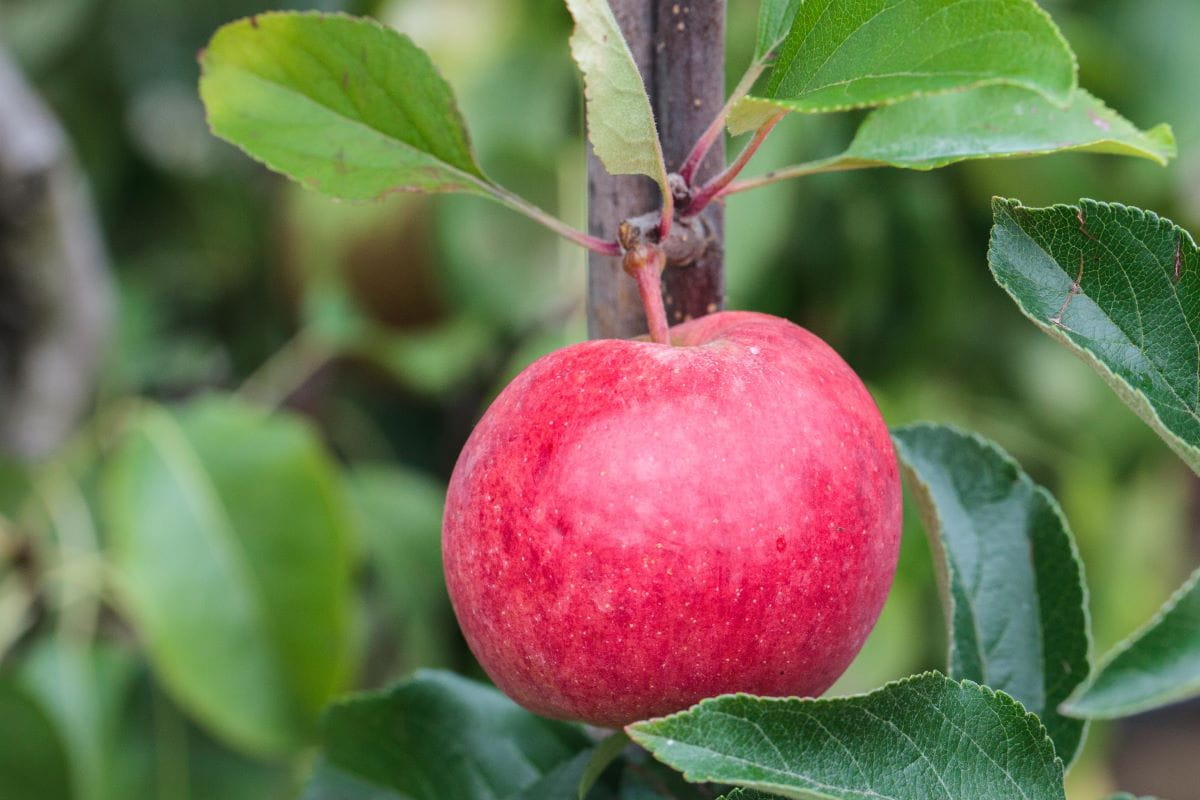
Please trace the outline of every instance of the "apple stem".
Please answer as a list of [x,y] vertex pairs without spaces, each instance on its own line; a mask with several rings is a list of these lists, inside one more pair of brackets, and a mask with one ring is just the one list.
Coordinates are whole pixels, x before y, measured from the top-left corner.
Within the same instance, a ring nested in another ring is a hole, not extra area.
[[624,270],[636,280],[645,313],[651,340],[657,344],[670,345],[669,328],[662,292],[661,279],[665,263],[665,257],[661,246],[638,242],[626,251],[623,261]]
[[698,214],[713,200],[720,196],[722,192],[741,172],[759,148],[767,136],[779,121],[785,116],[786,112],[780,112],[769,119],[757,129],[753,137],[734,162],[721,173],[706,184],[694,195],[685,211],[688,216]]

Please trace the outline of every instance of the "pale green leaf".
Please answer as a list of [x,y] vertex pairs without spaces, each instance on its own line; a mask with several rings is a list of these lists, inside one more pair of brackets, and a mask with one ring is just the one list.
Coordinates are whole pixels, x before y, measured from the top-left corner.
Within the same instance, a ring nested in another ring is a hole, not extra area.
[[799,800],[861,800],[881,797],[904,800],[1063,800],[1063,768],[1040,721],[1008,696],[966,681],[959,684],[933,672],[893,683],[866,695],[826,700],[729,695],[703,701],[689,711],[628,726],[630,736],[664,762],[684,772],[688,780],[727,783]]
[[1000,84],[1016,85],[1042,94],[1055,103],[1065,104],[1076,85],[1076,61],[1064,38],[1045,12],[1030,0],[808,0],[802,3],[762,91],[740,103],[728,122],[734,134],[754,129],[780,110],[821,113],[892,103],[922,95]]
[[87,643],[66,637],[56,637],[37,641],[24,656],[20,672],[24,684],[40,702],[60,732],[68,754],[76,800],[99,800],[113,797],[122,754],[120,736],[121,722],[128,719],[128,697],[139,662],[133,651],[112,645]]
[[182,706],[228,742],[252,753],[279,754],[300,746],[314,734],[319,711],[342,686],[350,668],[348,514],[334,468],[312,430],[283,414],[271,415],[216,396],[173,414],[151,406],[140,412],[107,466],[103,484],[109,549],[122,606],[147,649],[158,678]]
[[571,52],[584,78],[589,138],[596,155],[610,174],[645,174],[655,179],[666,194],[666,168],[648,95],[637,66],[607,0],[567,0],[566,4],[575,20],[575,28],[570,40]]
[[1062,705],[1065,713],[1085,718],[1114,718],[1128,716],[1200,695],[1200,571],[1198,569],[1148,624],[1109,654],[1091,677]]
[[787,35],[793,24],[796,14],[804,0],[761,0],[758,21],[755,56],[756,60],[768,57]]
[[334,197],[359,200],[376,198],[393,191],[453,191],[483,193],[491,191],[474,156],[451,90],[424,53],[405,36],[374,21],[330,14],[275,12],[232,22],[219,29],[201,56],[200,91],[213,133],[235,144],[271,168]]
[[1127,405],[1142,417],[1194,471],[1200,471],[1200,251],[1191,236],[1168,220],[1138,209],[1084,199],[1078,207],[1026,208],[1017,201],[996,199],[989,260],[994,277],[1036,325],[1096,369]]
[[[542,719],[521,708],[494,689],[448,673],[423,671],[388,691],[354,695],[331,706],[322,725],[323,763],[304,794],[306,800],[330,800],[403,797],[409,800],[510,800],[572,796],[590,757],[590,742],[579,726]],[[356,793],[347,792],[347,785],[355,785]]]
[[926,171],[970,159],[1029,156],[1075,151],[1143,157],[1164,165],[1176,155],[1175,139],[1169,125],[1162,124],[1144,133],[1083,89],[1076,89],[1067,108],[1057,106],[1036,93],[1010,86],[995,86],[959,93],[918,98],[872,111],[862,123],[849,147],[841,154],[815,162],[774,171],[774,177],[875,167],[896,167]]
[[1057,707],[1085,678],[1089,669],[1090,637],[1082,569],[1074,542],[1058,504],[1046,490],[1034,484],[1008,455],[989,441],[944,426],[916,425],[893,431],[897,453],[916,495],[935,558],[948,629],[950,673],[1008,693],[1041,718],[1062,760],[1070,765],[1082,743],[1084,724],[1059,715]]

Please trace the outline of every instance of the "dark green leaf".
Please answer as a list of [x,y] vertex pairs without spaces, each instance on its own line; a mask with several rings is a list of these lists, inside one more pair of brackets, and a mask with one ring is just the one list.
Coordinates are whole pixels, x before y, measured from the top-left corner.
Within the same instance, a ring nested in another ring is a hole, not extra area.
[[1038,719],[1009,697],[968,681],[958,683],[931,672],[900,681],[866,695],[828,700],[759,698],[743,695],[731,695],[703,701],[686,712],[629,726],[630,737],[693,781],[717,781],[805,800],[862,800],[865,796],[907,800],[1063,800],[1063,766]]
[[735,132],[753,129],[779,110],[819,113],[892,103],[921,95],[999,84],[1017,85],[1042,94],[1056,103],[1066,103],[1076,84],[1074,56],[1056,26],[1032,0],[976,0],[967,4],[958,0],[810,0],[801,4],[761,95],[743,101],[730,123]]
[[1200,570],[1197,570],[1149,623],[1105,657],[1103,664],[1063,705],[1064,712],[1082,718],[1113,718],[1127,716],[1200,695]]
[[758,791],[738,788],[727,794],[722,796],[719,800],[772,800],[778,796],[771,795]]
[[63,742],[51,719],[34,697],[8,678],[0,678],[0,759],[0,797],[17,799],[42,800],[73,800],[70,762]]
[[950,673],[1008,693],[1041,718],[1062,760],[1070,765],[1082,743],[1083,723],[1060,716],[1056,708],[1089,673],[1090,634],[1082,570],[1076,547],[1058,504],[1046,490],[1034,484],[1009,456],[989,441],[944,426],[918,425],[895,430],[893,436],[903,468],[914,489],[935,558],[948,627]]
[[1143,157],[1164,165],[1176,154],[1174,135],[1166,124],[1143,133],[1083,89],[1075,90],[1067,107],[1059,107],[1034,92],[1010,86],[992,86],[965,92],[919,98],[875,110],[865,119],[845,153],[815,162],[775,172],[805,174],[884,166],[921,170],[929,170],[970,159],[1027,156],[1076,151]]
[[[497,798],[532,799],[532,787],[565,792],[557,797],[572,797],[590,757],[590,742],[578,726],[540,718],[522,709],[494,689],[448,673],[424,671],[387,692],[365,693],[339,702],[330,708],[321,727],[326,765],[343,775],[414,800],[493,800]],[[311,800],[335,800],[341,797],[327,775],[316,775],[305,796]]]
[[341,687],[350,669],[348,515],[335,470],[310,428],[284,415],[271,416],[228,399],[210,398],[174,416],[154,406],[143,410],[106,468],[104,491],[111,556],[124,606],[147,647],[158,676],[180,704],[232,744],[256,753],[280,753],[299,746],[313,734],[320,710]]
[[624,748],[630,744],[628,736],[621,730],[605,738],[593,751],[580,780],[578,786],[577,795],[579,800],[583,800],[604,771],[621,753]]
[[995,199],[992,206],[995,220],[988,257],[994,277],[1032,321],[1097,370],[1123,400],[1167,442],[1194,471],[1200,472],[1200,345],[1200,251],[1189,234],[1155,213],[1084,199],[1079,207],[1025,208],[1018,201]]
[[202,55],[200,90],[213,132],[274,169],[336,198],[371,199],[393,191],[455,191],[485,193],[491,191],[473,154],[451,90],[424,53],[405,36],[374,21],[338,15],[287,12],[262,14],[227,24],[219,29]]

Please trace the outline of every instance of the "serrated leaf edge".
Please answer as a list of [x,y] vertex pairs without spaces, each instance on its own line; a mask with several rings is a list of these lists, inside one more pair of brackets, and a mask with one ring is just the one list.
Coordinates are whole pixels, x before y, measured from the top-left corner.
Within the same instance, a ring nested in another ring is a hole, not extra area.
[[[749,700],[772,704],[781,704],[798,701],[812,706],[841,704],[845,701],[864,699],[900,687],[924,681],[942,680],[945,685],[953,685],[966,690],[975,689],[985,696],[996,698],[1021,712],[1021,719],[1035,732],[1040,729],[1043,738],[1037,744],[1049,753],[1060,778],[1065,774],[1065,764],[1056,751],[1054,744],[1040,718],[1007,693],[967,679],[955,680],[936,670],[930,670],[889,682],[875,690],[831,698],[816,698],[792,696],[780,697],[762,697],[744,693],[732,693],[704,699],[683,711],[626,725],[624,729],[633,741],[642,746],[658,759],[658,755],[652,746],[653,741],[668,738],[655,733],[645,733],[639,727],[677,720],[703,708],[721,701],[736,700]],[[725,780],[720,776],[708,776],[684,769],[682,775],[688,782],[699,783]],[[777,785],[748,782],[738,786],[769,792],[780,790]],[[839,800],[835,797],[813,793],[812,800]],[[784,787],[790,792],[792,787]]]
[[[340,19],[369,26],[408,42],[425,56],[433,73],[450,89],[450,110],[463,133],[465,143],[472,162],[480,172],[477,176],[466,171],[360,121],[347,118],[346,122],[360,127],[382,137],[404,149],[427,156],[438,163],[439,167],[460,177],[463,182],[474,186],[482,193],[489,195],[494,193],[494,185],[482,170],[465,121],[452,88],[425,50],[417,45],[405,34],[373,18],[357,16],[342,12],[272,10],[237,19],[220,26],[209,40],[210,45],[222,32],[246,25],[256,28],[260,19],[278,17],[304,17],[322,19]],[[234,146],[255,162],[302,185],[324,194],[324,190],[314,180],[297,177],[279,167],[270,159],[256,155],[241,144],[228,139],[215,130],[207,102],[203,103],[206,125],[211,135]],[[433,190],[403,185],[385,189],[364,202],[375,202],[397,193],[433,193],[443,191],[462,191],[456,188]],[[210,69],[208,61],[209,44],[197,53],[200,70],[199,82],[202,88]],[[307,101],[321,108],[327,107],[304,95]],[[344,198],[328,195],[341,203]],[[262,80],[261,76],[247,72]],[[286,89],[292,88],[281,84]]]
[[[995,281],[1009,294],[1023,315],[1061,344],[1070,352],[1097,371],[1124,403],[1134,410],[1195,473],[1200,474],[1200,448],[1185,442],[1166,426],[1158,412],[1144,395],[1084,347],[1073,341],[1057,327],[1035,316],[998,276],[993,261],[997,226],[993,224],[989,237],[988,256],[989,268]],[[1018,209],[1033,211],[1068,210],[1079,212],[1084,202],[1142,215],[1160,226],[1168,225],[1195,249],[1197,245],[1189,231],[1155,212],[1119,203],[1100,201],[1082,198],[1077,205],[1061,203],[1039,208],[1024,206],[1019,200],[994,196],[992,202],[993,216],[1000,208],[1006,212]]]
[[1114,706],[1102,713],[1086,713],[1073,708],[1073,704],[1084,698],[1099,676],[1119,657],[1129,650],[1178,606],[1179,602],[1200,583],[1200,568],[1197,568],[1155,613],[1151,618],[1119,643],[1105,655],[1089,676],[1059,707],[1060,713],[1079,719],[1115,719],[1159,707],[1188,698],[1200,690],[1200,674],[1192,682],[1184,684],[1173,691],[1156,695],[1154,699]]
[[[1085,567],[1078,545],[1060,505],[1049,491],[1032,480],[1015,458],[993,441],[973,431],[966,430],[952,424],[924,421],[893,428],[891,432],[902,468],[915,487],[919,485],[922,498],[919,502],[919,508],[931,548],[939,558],[935,562],[935,572],[945,612],[947,628],[951,627],[955,606],[949,583],[950,562],[946,555],[941,535],[930,530],[924,514],[927,507],[941,529],[942,520],[926,483],[900,454],[902,448],[897,440],[897,434],[912,430],[934,431],[942,429],[969,440],[995,455],[1016,475],[1018,481],[1028,486],[1048,504],[1065,533],[1073,560],[1078,568],[1078,583],[1081,593],[1086,650],[1085,661],[1090,670],[1095,656],[1090,609],[1090,596]],[[1072,764],[1083,748],[1087,731],[1084,727],[1073,753],[1058,755],[1068,767]],[[947,636],[948,663],[952,664],[954,651],[953,636]]]

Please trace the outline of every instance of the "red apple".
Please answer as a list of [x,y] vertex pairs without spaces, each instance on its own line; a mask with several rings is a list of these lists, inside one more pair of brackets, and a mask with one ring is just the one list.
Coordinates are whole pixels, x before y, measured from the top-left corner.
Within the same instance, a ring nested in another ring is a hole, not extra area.
[[686,708],[703,698],[729,692],[808,696],[822,694],[846,669],[876,621],[894,576],[901,524],[901,489],[890,435],[871,397],[851,368],[819,338],[786,320],[755,313],[723,312],[673,327],[670,346],[642,341],[600,340],[572,345],[534,362],[499,395],[469,438],[451,478],[444,519],[443,550],[449,593],[468,644],[495,684],[523,706],[545,716],[616,726]]

